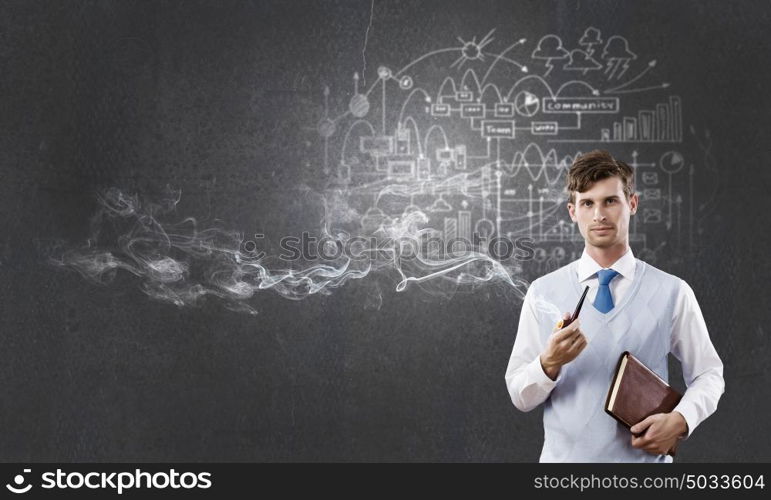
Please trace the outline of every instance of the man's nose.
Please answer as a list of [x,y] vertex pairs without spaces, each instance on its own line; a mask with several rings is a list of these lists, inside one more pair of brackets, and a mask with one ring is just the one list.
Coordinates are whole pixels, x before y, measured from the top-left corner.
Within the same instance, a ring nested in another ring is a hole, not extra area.
[[607,219],[600,206],[601,205],[597,205],[594,211],[594,216],[593,218],[595,222],[603,221]]

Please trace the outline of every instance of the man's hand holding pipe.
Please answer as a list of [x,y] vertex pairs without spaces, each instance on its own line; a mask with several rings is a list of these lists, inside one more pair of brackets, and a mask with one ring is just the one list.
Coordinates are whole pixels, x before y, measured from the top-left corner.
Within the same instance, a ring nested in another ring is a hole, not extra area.
[[[556,380],[562,366],[574,360],[583,350],[586,346],[588,341],[580,329],[580,321],[577,319],[566,327],[559,329],[556,326],[554,332],[550,337],[546,348],[540,356],[540,362],[543,369],[547,376],[553,380]],[[563,316],[564,320],[568,320],[571,315],[566,312]]]

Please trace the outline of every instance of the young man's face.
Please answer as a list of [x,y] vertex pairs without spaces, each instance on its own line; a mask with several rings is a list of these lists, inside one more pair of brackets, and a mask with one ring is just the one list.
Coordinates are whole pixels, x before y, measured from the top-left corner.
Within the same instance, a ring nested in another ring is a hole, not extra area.
[[568,203],[569,214],[573,222],[577,222],[580,232],[584,238],[587,245],[599,248],[608,248],[622,244],[628,244],[629,223],[630,215],[636,213],[638,201],[637,193],[633,194],[628,201],[623,191],[623,185],[620,177],[610,177],[593,183],[586,192],[574,192],[575,203]]

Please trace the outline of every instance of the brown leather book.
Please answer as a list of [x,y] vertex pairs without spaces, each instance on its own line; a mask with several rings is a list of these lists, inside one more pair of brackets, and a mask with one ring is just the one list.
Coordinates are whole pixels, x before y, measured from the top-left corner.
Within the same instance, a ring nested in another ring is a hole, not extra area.
[[[672,412],[683,396],[671,387],[660,377],[629,352],[624,352],[621,356],[607,395],[605,411],[628,429],[653,414]],[[674,456],[677,444],[668,453]]]

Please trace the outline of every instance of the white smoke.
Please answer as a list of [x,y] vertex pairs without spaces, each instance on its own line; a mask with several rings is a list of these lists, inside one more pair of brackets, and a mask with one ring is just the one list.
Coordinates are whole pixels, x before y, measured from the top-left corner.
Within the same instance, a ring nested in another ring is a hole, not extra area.
[[[244,250],[244,233],[214,227],[200,228],[195,218],[170,221],[181,198],[181,192],[172,190],[158,200],[149,201],[116,188],[110,188],[98,194],[99,210],[91,219],[91,235],[84,245],[64,245],[48,255],[49,263],[75,270],[90,282],[106,285],[112,282],[121,270],[139,278],[141,290],[152,298],[181,306],[196,305],[205,297],[217,297],[228,309],[256,314],[257,310],[250,301],[257,292],[270,290],[290,300],[300,300],[314,294],[327,294],[352,279],[361,279],[372,273],[396,273],[395,291],[404,291],[413,283],[423,288],[429,282],[435,285],[435,290],[498,281],[512,287],[521,298],[528,284],[513,277],[519,268],[505,266],[482,251],[469,249],[449,257],[442,252],[424,252],[420,247],[431,230],[423,227],[429,218],[418,209],[400,217],[385,219],[370,235],[396,242],[383,252],[373,252],[371,258],[353,259],[343,254],[322,263],[310,263],[297,269],[275,256],[260,255]],[[344,246],[351,238],[364,235],[329,229],[334,224],[357,219],[358,214],[348,207],[339,193],[329,193],[323,199],[322,235]],[[379,307],[383,300],[377,287],[378,296],[364,301]]]

